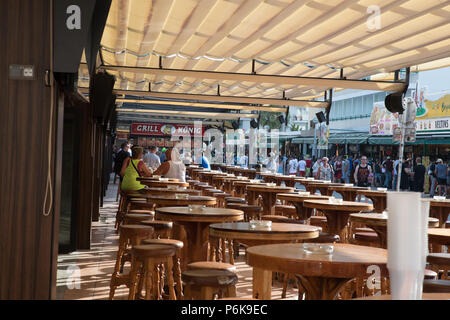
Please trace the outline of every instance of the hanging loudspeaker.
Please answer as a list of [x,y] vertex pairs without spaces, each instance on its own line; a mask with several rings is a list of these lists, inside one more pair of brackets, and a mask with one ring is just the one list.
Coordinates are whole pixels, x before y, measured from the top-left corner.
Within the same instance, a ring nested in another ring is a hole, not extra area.
[[398,113],[402,114],[404,110],[402,100],[403,102],[403,93],[401,92],[398,92],[387,95],[385,99],[385,105],[386,109],[393,113],[399,112]]
[[321,123],[326,121],[326,120],[325,116],[323,112],[318,112],[320,113],[316,113],[316,116],[320,124]]
[[258,122],[254,119],[253,118],[250,122],[250,124],[251,128],[255,128],[255,129],[259,127],[259,126]]

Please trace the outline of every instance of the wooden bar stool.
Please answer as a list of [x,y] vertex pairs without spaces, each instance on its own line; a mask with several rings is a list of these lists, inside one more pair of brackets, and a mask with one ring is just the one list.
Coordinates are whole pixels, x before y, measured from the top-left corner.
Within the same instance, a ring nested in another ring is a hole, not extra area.
[[229,203],[239,203],[246,204],[247,202],[244,198],[236,197],[226,197],[225,199],[224,197],[225,203],[226,206]]
[[311,216],[309,220],[309,224],[315,226],[321,227],[324,233],[325,232],[326,232],[328,227],[327,222],[327,218],[324,216]]
[[278,215],[287,216],[285,217],[293,218],[297,216],[296,208],[294,206],[284,205],[276,205],[275,208],[275,214]]
[[154,218],[154,214],[143,214],[129,213],[125,215],[124,219],[124,223],[125,225],[136,224],[140,224],[140,222],[148,220],[153,220]]
[[284,216],[278,215],[262,215],[261,218],[261,220],[268,220],[274,222],[284,223],[288,223],[290,219],[290,218]]
[[203,195],[208,196],[213,196],[214,193],[223,193],[223,191],[218,189],[212,188],[208,189],[204,189],[203,191]]
[[112,300],[114,296],[116,288],[121,285],[127,285],[129,288],[129,274],[124,275],[121,271],[125,262],[128,249],[129,245],[133,246],[138,245],[144,240],[152,236],[154,230],[151,226],[137,225],[121,225],[120,227],[119,246],[114,271],[111,278],[110,287],[110,292],[109,299]]
[[202,269],[196,270],[187,270],[182,273],[182,278],[184,285],[184,290],[185,300],[214,300],[215,296],[219,298],[228,297],[236,297],[236,288],[235,286],[238,280],[237,275],[233,272],[226,270]]
[[128,207],[128,210],[141,210],[154,211],[154,207],[155,205],[151,203],[148,203],[146,199],[130,199]]
[[177,248],[172,245],[147,244],[134,246],[131,251],[132,263],[131,261],[132,267],[130,273],[130,283],[129,300],[134,300],[141,294],[139,282],[145,284],[145,299],[162,300],[162,292],[161,288],[164,286],[161,282],[161,266],[164,265],[164,268],[167,275],[167,284],[169,292],[169,300],[176,300],[175,285],[173,275],[173,258],[176,254]]
[[374,232],[357,232],[354,234],[354,238],[352,242],[357,245],[361,245],[375,247],[380,247],[380,240],[378,234]]
[[256,220],[260,220],[261,219],[262,207],[256,205],[242,204],[241,205],[239,209],[240,211],[241,209],[244,213],[244,221]]
[[426,293],[450,293],[450,280],[431,280],[425,279],[423,283],[423,292]]
[[187,270],[206,270],[204,269],[211,270],[227,270],[233,272],[237,271],[236,270],[236,266],[228,263],[213,261],[196,261],[198,262],[193,262],[187,265]]
[[145,220],[140,222],[141,225],[150,226],[154,228],[154,232],[152,238],[156,239],[163,238],[169,239],[172,235],[173,222],[171,221],[155,220]]
[[450,253],[430,253],[427,257],[427,261],[430,265],[430,269],[438,273],[439,275],[438,279],[445,280],[450,280],[449,272],[450,270]]
[[220,194],[215,195],[215,196],[217,200],[217,206],[221,208],[224,208],[225,206],[225,198],[230,197],[232,197],[232,195],[228,193],[225,192]]
[[142,244],[153,244],[168,245],[172,246],[176,249],[176,253],[173,257],[173,266],[174,270],[173,271],[175,280],[176,294],[178,300],[182,299],[183,295],[182,285],[181,272],[181,251],[184,245],[183,241],[172,239],[147,239],[142,242]]

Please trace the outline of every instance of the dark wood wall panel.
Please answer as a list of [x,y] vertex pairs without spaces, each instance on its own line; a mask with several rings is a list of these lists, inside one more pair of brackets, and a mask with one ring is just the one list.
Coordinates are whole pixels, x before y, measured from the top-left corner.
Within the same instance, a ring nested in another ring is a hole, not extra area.
[[[42,215],[48,169],[47,156],[50,123],[53,123],[52,162],[50,169],[52,173],[53,189],[55,189],[55,169],[57,114],[56,91],[52,97],[50,88],[45,86],[44,73],[50,69],[50,0],[1,0],[0,5],[0,99],[1,106],[0,125],[0,143],[3,149],[0,166],[0,299],[51,299],[56,259],[52,234],[58,218],[54,209],[49,216]],[[8,68],[10,64],[30,64],[35,66],[36,79],[31,81],[8,80]],[[53,99],[53,118],[50,120],[50,108]],[[53,199],[58,199],[58,194],[53,193]],[[57,209],[59,204],[54,202]]]

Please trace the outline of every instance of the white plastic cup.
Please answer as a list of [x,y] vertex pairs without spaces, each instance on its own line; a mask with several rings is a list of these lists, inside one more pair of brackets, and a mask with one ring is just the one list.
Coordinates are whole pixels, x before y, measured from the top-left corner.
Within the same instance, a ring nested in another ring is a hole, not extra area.
[[428,211],[426,206],[421,199],[421,194],[413,192],[389,192],[387,195],[387,209],[388,213],[387,232],[388,261],[387,266],[389,270],[392,300],[420,300],[422,297],[422,290],[427,250],[427,239]]

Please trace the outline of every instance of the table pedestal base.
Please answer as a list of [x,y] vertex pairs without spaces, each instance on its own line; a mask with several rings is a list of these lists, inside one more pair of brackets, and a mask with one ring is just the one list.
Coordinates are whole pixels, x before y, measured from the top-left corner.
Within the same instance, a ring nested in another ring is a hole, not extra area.
[[335,300],[337,295],[352,278],[335,278],[313,277],[308,276],[296,275],[296,276],[300,283],[303,287],[305,291],[306,296],[306,300]]

